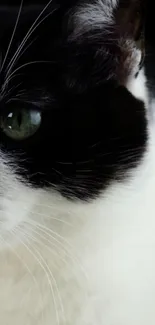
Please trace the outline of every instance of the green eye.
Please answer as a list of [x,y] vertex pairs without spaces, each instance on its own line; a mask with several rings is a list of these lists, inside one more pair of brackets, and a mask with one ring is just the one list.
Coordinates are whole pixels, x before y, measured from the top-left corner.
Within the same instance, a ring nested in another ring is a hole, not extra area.
[[41,124],[41,112],[34,110],[29,110],[22,108],[24,109],[17,109],[7,112],[7,114],[1,116],[0,121],[0,127],[7,136],[17,141],[25,140],[29,137],[30,137],[36,133],[39,128]]

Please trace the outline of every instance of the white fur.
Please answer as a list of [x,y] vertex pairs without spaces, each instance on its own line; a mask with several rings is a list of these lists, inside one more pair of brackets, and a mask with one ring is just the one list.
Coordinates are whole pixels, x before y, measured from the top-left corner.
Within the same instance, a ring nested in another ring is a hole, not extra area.
[[[90,203],[70,202],[56,194],[48,191],[35,190],[25,185],[14,176],[13,169],[9,168],[5,157],[1,152],[0,165],[0,241],[1,245],[0,256],[0,324],[7,325],[99,325],[155,325],[155,319],[155,183],[155,154],[154,125],[152,120],[149,124],[150,136],[147,151],[141,164],[136,170],[132,171],[129,179],[121,184],[114,182],[108,190],[96,200]],[[135,95],[144,99],[147,106],[144,75],[141,75],[134,85],[130,81],[128,86]]]
[[70,24],[71,22],[74,26],[73,31],[71,38],[75,38],[82,37],[83,34],[96,28],[103,28],[108,31],[110,25],[111,26],[112,25],[114,18],[113,20],[113,15],[114,9],[116,9],[118,2],[118,0],[95,0],[94,3],[82,3],[78,6],[75,9],[72,16],[71,15],[71,19]]
[[[146,107],[146,108],[149,107],[148,92],[146,85],[146,80],[144,70],[141,70],[139,74],[138,78],[134,78],[134,74],[130,75],[127,82],[126,86],[131,93],[137,98],[145,102]],[[139,59],[139,54],[138,57]],[[145,101],[144,100],[145,97]],[[134,70],[135,72],[135,69]]]

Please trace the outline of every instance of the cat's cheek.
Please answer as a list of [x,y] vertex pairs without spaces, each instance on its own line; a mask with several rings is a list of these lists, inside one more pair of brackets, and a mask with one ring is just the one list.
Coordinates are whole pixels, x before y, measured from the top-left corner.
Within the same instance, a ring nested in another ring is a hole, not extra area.
[[0,171],[1,169],[0,178],[0,236],[7,236],[7,237],[26,221],[34,204],[37,193],[35,190],[21,180],[15,175],[14,171],[17,167],[11,160],[9,156],[5,155],[0,151]]

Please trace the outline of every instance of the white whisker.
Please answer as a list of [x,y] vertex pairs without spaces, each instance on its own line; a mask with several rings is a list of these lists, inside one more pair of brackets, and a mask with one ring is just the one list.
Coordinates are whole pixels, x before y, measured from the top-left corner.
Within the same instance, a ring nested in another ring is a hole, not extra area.
[[23,40],[16,51],[11,60],[8,66],[6,77],[8,77],[18,57],[21,52],[21,51],[28,40],[32,34],[40,25],[43,22],[52,14],[54,10],[46,15],[45,17],[41,19],[41,20],[37,25],[37,23],[48,7],[49,7],[53,0],[50,0],[38,16],[28,31]]
[[21,0],[21,2],[18,13],[15,25],[13,31],[8,47],[3,61],[0,71],[1,74],[2,72],[2,71],[6,62],[11,46],[13,42],[14,38],[16,32],[20,17],[23,5],[23,0]]
[[[26,229],[28,230],[26,232],[24,227],[24,231],[22,228],[22,233],[26,235],[29,239],[34,241],[35,243],[42,244],[40,245],[46,248],[46,249],[50,251],[50,253],[51,253],[57,257],[59,257],[66,265],[67,263],[68,262],[64,259],[60,257],[60,251],[59,254],[54,250],[50,247],[41,241],[36,237],[35,238],[34,233],[41,238],[41,239],[46,240],[51,244],[53,244],[48,240],[47,240],[45,236],[41,236],[39,232],[36,231],[31,229],[33,231],[33,235],[31,234],[30,233],[30,229]],[[65,323],[65,315],[62,300],[60,294],[59,287],[58,289],[57,283],[52,273],[52,279],[56,288],[57,293],[59,301],[61,308],[61,310],[64,321]],[[39,251],[38,252],[40,255]]]
[[[34,283],[39,293],[40,297],[40,307],[44,306],[43,305],[43,301],[41,293],[38,282],[37,281],[35,277],[29,267],[21,257],[15,250],[10,243],[9,243],[1,236],[0,238],[9,248],[22,264],[27,271],[30,275],[31,276]],[[43,309],[41,307],[42,315],[42,324],[44,325],[45,322],[44,321]],[[13,231],[10,231],[10,235],[11,233],[13,236],[17,233]]]
[[1,97],[3,97],[4,98],[6,94],[7,97],[8,91],[6,91],[6,86],[7,88],[8,82],[9,82],[16,77],[20,75],[21,74],[16,74],[12,76],[9,80],[7,79],[5,80],[2,86],[1,91]]
[[7,91],[7,95],[14,91],[15,90],[19,87],[20,87],[22,83],[18,83],[17,85],[12,87]]
[[8,76],[12,69],[14,65],[15,67],[15,65],[18,59],[19,62],[19,60],[28,49],[35,41],[37,38],[37,37],[31,41],[24,49],[21,53],[21,50],[19,54],[17,57],[13,63],[13,64],[10,70],[9,69],[7,73],[6,74],[6,78]]
[[[82,272],[85,277],[85,279],[88,279],[87,273],[86,272],[81,264],[79,260],[75,255],[75,251],[73,245],[69,242],[64,237],[50,229],[49,230],[46,226],[36,222],[34,220],[28,219],[28,222],[30,225],[35,227],[41,231],[46,235],[53,239],[56,243],[60,245],[62,249],[76,264],[78,264]],[[61,239],[62,241],[62,242],[60,241]],[[67,244],[67,249],[66,247]],[[74,256],[73,254],[74,252]]]
[[[21,239],[19,239],[20,242],[26,249],[36,261],[41,268],[44,272],[45,276],[46,275],[53,299],[56,315],[56,319],[57,325],[60,325],[59,312],[58,314],[57,304],[54,292],[54,289],[52,283],[53,275],[48,265],[45,260],[41,254],[37,249],[33,247],[34,252],[33,252],[31,248],[27,245],[31,243],[29,242],[27,237],[26,234],[25,235],[23,231],[21,233],[24,237],[28,244],[27,244]],[[37,253],[37,257],[34,253]],[[50,280],[50,275],[51,277],[51,279]]]
[[28,62],[20,66],[11,73],[7,79],[6,78],[5,84],[8,84],[13,77],[15,76],[16,72],[17,72],[23,68],[33,64],[46,63],[51,63],[51,61],[30,61],[32,62]]
[[[87,275],[86,271],[81,264],[78,258],[75,254],[75,250],[73,245],[64,237],[54,231],[53,230],[46,227],[45,224],[43,224],[36,222],[36,221],[29,218],[24,222],[27,226],[33,227],[32,226],[40,231],[47,236],[53,240],[59,245],[60,245],[61,249],[65,254],[66,255],[71,258],[72,262],[73,260],[75,264],[79,265],[80,268],[86,280],[88,279],[88,275]],[[11,215],[10,211],[6,213],[9,215]],[[57,249],[57,245],[53,243],[53,247],[54,246],[54,244]]]
[[[25,228],[24,226],[24,231],[27,235],[29,237],[35,241],[36,241],[44,247],[54,255],[62,261],[65,265],[70,266],[70,262],[68,261],[60,255],[60,253],[64,252],[66,256],[69,257],[72,262],[77,266],[79,266],[79,263],[76,262],[74,258],[67,253],[63,251],[62,252],[62,247],[60,252],[60,248],[54,243],[53,242],[54,238],[51,239],[53,240],[49,240],[44,234],[39,233],[39,231],[34,230],[32,227],[27,229],[28,232],[25,232]],[[79,275],[77,268],[72,268],[72,271],[76,277],[79,284],[81,284],[81,277],[79,281],[77,274]],[[55,248],[56,249],[53,249],[48,245],[44,243],[42,242],[44,241],[39,241],[38,236],[42,239],[44,240]],[[32,231],[32,233],[35,233],[37,237],[35,237],[29,234],[30,231]]]
[[54,220],[59,222],[72,228],[74,228],[74,225],[66,221],[59,218],[50,216],[46,214],[41,213],[34,211],[36,212],[31,211],[32,216],[33,215],[37,215],[40,216],[44,218],[46,218],[50,220]]

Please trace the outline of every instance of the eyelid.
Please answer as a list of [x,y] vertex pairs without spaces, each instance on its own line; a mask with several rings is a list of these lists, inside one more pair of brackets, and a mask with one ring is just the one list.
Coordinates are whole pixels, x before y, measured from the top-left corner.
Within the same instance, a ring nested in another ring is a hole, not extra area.
[[[42,110],[40,106],[35,103],[15,98],[13,98],[8,101],[7,101],[6,105],[3,105],[3,109],[1,110],[5,115],[6,111],[9,112],[11,110],[19,109],[19,110],[23,108],[27,110],[32,110],[36,111],[35,110],[43,112],[42,111]],[[1,116],[1,111],[0,114]]]

